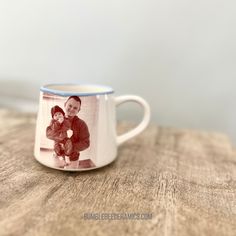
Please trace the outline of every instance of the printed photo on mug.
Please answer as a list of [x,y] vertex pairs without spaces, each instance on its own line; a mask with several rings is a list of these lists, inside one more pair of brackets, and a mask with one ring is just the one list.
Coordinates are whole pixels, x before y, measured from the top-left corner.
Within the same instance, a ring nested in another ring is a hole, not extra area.
[[43,135],[41,135],[40,146],[40,156],[43,157],[42,162],[50,166],[58,168],[69,169],[89,168],[96,167],[96,153],[97,125],[93,125],[97,123],[97,116],[98,103],[96,97],[92,96],[88,97],[71,96],[67,97],[63,97],[52,94],[43,93],[42,98],[42,113],[44,114],[41,119],[41,128]]

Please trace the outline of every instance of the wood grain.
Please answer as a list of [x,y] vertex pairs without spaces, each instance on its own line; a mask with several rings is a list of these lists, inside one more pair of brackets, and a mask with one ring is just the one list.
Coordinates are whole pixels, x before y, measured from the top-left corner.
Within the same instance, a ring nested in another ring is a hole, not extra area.
[[[179,235],[183,236],[200,235],[236,235],[236,153],[227,137],[221,134],[208,132],[161,127],[150,125],[147,130],[137,137],[120,146],[117,160],[108,166],[100,169],[86,172],[63,172],[45,167],[34,160],[33,153],[35,122],[35,115],[19,113],[0,109],[0,156],[1,160],[0,171],[0,235],[98,235]],[[83,217],[85,213],[121,213],[152,213],[152,219],[146,220],[87,220]],[[133,125],[121,122],[118,127],[119,133],[128,129]]]

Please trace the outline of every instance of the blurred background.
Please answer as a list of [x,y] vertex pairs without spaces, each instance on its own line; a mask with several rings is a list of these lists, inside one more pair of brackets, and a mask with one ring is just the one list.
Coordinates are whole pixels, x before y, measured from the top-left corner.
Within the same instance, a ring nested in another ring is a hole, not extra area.
[[[9,107],[17,110],[36,112],[40,86],[47,83],[70,82],[95,83],[109,85],[115,89],[117,95],[126,94],[136,94],[145,98],[150,104],[152,111],[152,122],[164,126],[171,126],[183,128],[199,129],[226,133],[236,146],[236,110],[234,106],[236,98],[236,27],[235,0],[200,0],[196,1],[182,0],[121,0],[117,1],[75,0],[9,0],[0,2],[0,107]],[[137,105],[128,104],[118,108],[118,119],[139,120],[142,113]]]

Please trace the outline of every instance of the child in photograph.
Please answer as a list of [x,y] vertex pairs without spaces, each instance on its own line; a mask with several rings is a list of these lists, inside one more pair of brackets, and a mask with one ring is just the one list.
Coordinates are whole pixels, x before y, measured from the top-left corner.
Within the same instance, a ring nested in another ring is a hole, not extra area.
[[69,120],[65,117],[65,114],[62,108],[58,106],[54,106],[51,110],[51,114],[52,118],[50,125],[47,127],[46,131],[46,135],[48,139],[54,140],[54,150],[57,158],[58,157],[60,161],[65,160],[66,164],[70,164],[70,160],[69,155],[71,155],[73,149],[72,142],[70,138],[68,138],[67,132],[71,129],[71,125]]

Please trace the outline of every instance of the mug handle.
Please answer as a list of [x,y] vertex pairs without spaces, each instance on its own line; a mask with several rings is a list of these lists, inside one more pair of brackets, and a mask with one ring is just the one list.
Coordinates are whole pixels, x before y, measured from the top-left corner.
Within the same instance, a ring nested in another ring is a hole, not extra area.
[[117,106],[123,103],[128,102],[133,102],[137,103],[141,105],[144,111],[144,113],[142,121],[133,129],[121,135],[117,136],[117,144],[118,146],[122,144],[128,140],[134,137],[140,133],[146,128],[149,123],[150,119],[150,107],[148,103],[142,98],[138,96],[134,95],[123,95],[121,96],[115,97],[115,105]]

